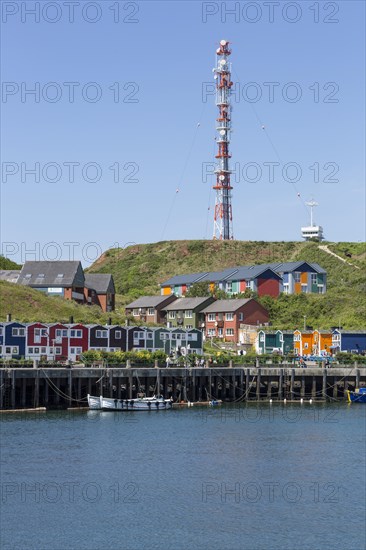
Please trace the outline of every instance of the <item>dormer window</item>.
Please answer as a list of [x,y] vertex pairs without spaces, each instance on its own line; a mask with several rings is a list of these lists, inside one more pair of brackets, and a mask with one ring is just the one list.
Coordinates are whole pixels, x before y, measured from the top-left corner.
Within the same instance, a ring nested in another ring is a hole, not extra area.
[[59,274],[58,273],[57,278],[63,278],[64,276],[64,274]]
[[29,279],[33,276],[31,274],[27,274],[26,273],[25,278]]
[[44,278],[45,276],[43,273],[42,274],[38,274],[38,278]]

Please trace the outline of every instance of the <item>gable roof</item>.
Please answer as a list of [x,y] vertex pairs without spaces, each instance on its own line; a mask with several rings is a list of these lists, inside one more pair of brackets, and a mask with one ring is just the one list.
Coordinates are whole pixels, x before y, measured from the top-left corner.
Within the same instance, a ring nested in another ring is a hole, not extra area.
[[84,287],[85,279],[82,267],[80,261],[27,261],[22,268],[17,283],[20,284],[35,287]]
[[237,268],[233,267],[234,268],[228,268],[224,270],[216,272],[209,272],[200,280],[203,281],[211,282],[215,283],[223,281],[232,278],[231,276],[237,271]]
[[124,307],[127,309],[139,308],[156,307],[163,303],[169,299],[175,299],[175,296],[171,295],[171,296],[164,296],[159,295],[161,296],[145,296],[141,297],[127,305]]
[[249,302],[253,300],[251,297],[246,299],[236,299],[218,300],[208,306],[201,311],[204,313],[219,313],[234,312]]
[[243,266],[239,266],[223,269],[225,270],[214,272],[205,272],[182,275],[175,276],[160,284],[161,287],[188,284],[192,284],[205,281],[215,283],[225,281],[249,280],[257,277],[264,273],[268,270],[272,271],[275,278],[281,279],[281,275],[285,272],[292,272],[298,270],[301,266],[305,265],[315,272],[323,274],[327,272],[318,264],[301,260],[294,262],[276,262],[272,263]]
[[221,271],[207,272],[175,276],[159,285],[162,286],[170,286],[186,284],[193,284],[197,282],[208,282],[217,283],[223,281],[233,281],[247,279],[252,279],[257,277],[261,274],[268,270],[272,270],[274,277],[280,279],[280,275],[268,264],[263,265],[257,265],[243,266],[227,268]]
[[265,273],[267,271],[271,271],[274,277],[274,278],[281,279],[281,276],[277,273],[275,269],[271,268],[269,265],[265,265],[255,265],[238,267],[235,273],[231,278],[231,280],[242,280],[246,279],[248,280],[256,278],[260,275]]
[[93,274],[85,273],[85,285],[87,288],[95,290],[97,294],[108,294],[106,293],[114,294],[115,290],[113,276],[110,274],[99,273],[97,274],[91,273]]
[[327,273],[320,265],[316,263],[312,263],[302,260],[294,262],[272,263],[266,265],[278,273],[292,272],[297,270],[304,265],[309,267],[318,273]]
[[160,284],[161,287],[166,286],[170,286],[186,284],[192,284],[199,281],[209,273],[206,272],[199,272],[201,273],[196,273],[183,275],[179,275],[175,276]]
[[164,307],[164,311],[192,310],[204,305],[208,301],[213,300],[213,297],[196,297],[194,298],[180,298],[176,300],[170,304]]

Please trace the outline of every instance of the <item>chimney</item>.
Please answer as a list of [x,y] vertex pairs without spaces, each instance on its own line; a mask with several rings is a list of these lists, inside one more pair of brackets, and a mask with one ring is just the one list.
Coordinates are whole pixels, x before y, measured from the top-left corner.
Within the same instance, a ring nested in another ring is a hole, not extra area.
[[71,316],[69,318],[69,324],[74,324],[74,318],[75,317]]
[[10,313],[8,313],[7,316],[7,322],[11,322],[12,318],[12,314]]
[[108,320],[108,325],[112,325],[112,317],[109,317]]

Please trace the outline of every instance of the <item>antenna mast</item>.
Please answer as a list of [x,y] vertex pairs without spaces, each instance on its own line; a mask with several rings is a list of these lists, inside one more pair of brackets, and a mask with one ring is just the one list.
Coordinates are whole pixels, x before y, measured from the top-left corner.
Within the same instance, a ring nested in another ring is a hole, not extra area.
[[313,209],[314,207],[320,205],[313,199],[305,203],[305,204],[310,207],[310,226],[313,227],[314,227],[313,220]]
[[216,51],[216,66],[214,69],[216,84],[216,104],[219,110],[216,129],[218,134],[216,139],[218,146],[218,153],[215,158],[218,159],[215,171],[216,177],[216,184],[212,187],[216,192],[216,197],[214,213],[214,226],[213,239],[228,240],[233,239],[232,214],[230,174],[229,161],[231,157],[229,153],[229,149],[231,126],[231,113],[230,94],[233,83],[231,81],[231,63],[228,62],[228,57],[231,53],[229,46],[229,42],[221,39],[219,48]]

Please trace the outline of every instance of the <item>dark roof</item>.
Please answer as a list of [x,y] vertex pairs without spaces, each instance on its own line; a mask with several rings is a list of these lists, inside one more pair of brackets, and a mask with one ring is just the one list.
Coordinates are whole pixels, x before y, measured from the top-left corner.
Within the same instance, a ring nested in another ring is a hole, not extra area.
[[192,284],[199,281],[209,273],[205,272],[202,272],[200,273],[196,273],[183,275],[179,275],[175,276],[160,284],[160,286],[169,286],[185,284]]
[[170,286],[186,284],[192,284],[196,282],[206,281],[216,283],[223,281],[249,280],[257,277],[268,270],[272,270],[276,276],[280,279],[282,273],[295,271],[305,264],[316,272],[325,274],[326,272],[319,264],[306,262],[301,260],[296,262],[273,263],[234,267],[215,272],[205,272],[175,276],[160,284],[160,286]]
[[237,270],[237,268],[233,267],[235,268],[229,268],[221,271],[215,272],[210,272],[205,275],[201,280],[202,281],[212,282],[215,283],[223,281],[228,279],[232,279]]
[[9,282],[16,283],[19,277],[20,271],[21,270],[0,270],[0,280],[6,281]]
[[159,295],[161,296],[144,296],[139,298],[133,302],[125,306],[126,309],[156,307],[163,303],[168,299],[173,297],[174,298],[173,296],[167,296],[163,295],[163,296]]
[[234,280],[244,280],[244,279],[248,280],[253,279],[264,273],[269,270],[272,271],[274,276],[279,279],[281,278],[279,274],[274,269],[267,265],[258,265],[246,266],[238,267],[236,273],[229,279]]
[[212,300],[214,298],[206,297],[196,297],[194,298],[180,298],[176,300],[164,308],[164,311],[193,310],[204,305],[208,300]]
[[342,329],[333,329],[335,330],[331,331],[332,333],[336,332],[341,334],[356,335],[366,335],[366,330],[356,330],[348,329],[350,330]]
[[327,273],[320,265],[316,263],[312,263],[302,260],[294,262],[274,263],[267,264],[268,267],[279,273],[290,272],[296,271],[305,264],[307,265],[316,272],[321,273]]
[[280,279],[280,275],[268,264],[263,265],[259,265],[243,266],[228,268],[222,271],[190,274],[173,277],[160,285],[161,286],[170,286],[186,284],[192,284],[196,282],[206,282],[218,283],[222,281],[232,281],[257,278],[261,274],[268,270],[272,270],[275,277]]
[[92,273],[93,274],[85,273],[85,285],[87,288],[95,290],[97,294],[108,294],[106,293],[114,294],[115,292],[113,277],[111,274],[107,274],[101,273],[96,274]]
[[236,299],[218,300],[208,306],[201,311],[204,313],[219,313],[234,312],[253,299],[249,298],[247,299]]
[[22,268],[19,277],[18,284],[26,285],[34,287],[84,287],[85,279],[82,267],[80,261],[27,261]]

